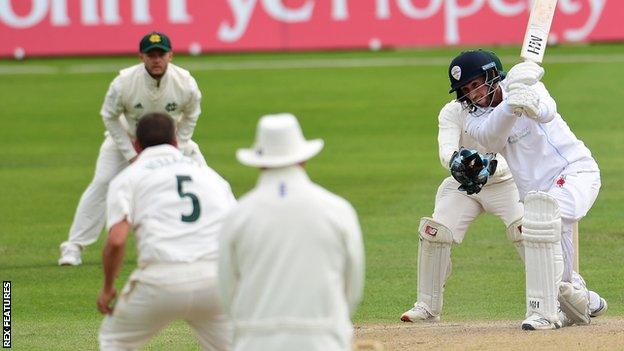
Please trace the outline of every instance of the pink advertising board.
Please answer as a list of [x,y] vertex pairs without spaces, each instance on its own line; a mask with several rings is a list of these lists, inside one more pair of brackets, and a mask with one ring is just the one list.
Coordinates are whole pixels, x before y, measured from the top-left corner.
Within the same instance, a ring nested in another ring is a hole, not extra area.
[[[16,51],[22,50],[29,56],[54,55],[87,55],[137,53],[140,37],[151,30],[162,31],[171,37],[175,51],[187,52],[191,49],[204,52],[362,48],[381,45],[385,47],[410,47],[464,45],[521,44],[530,8],[531,0],[0,0],[0,56],[13,56]],[[611,41],[624,40],[624,26],[620,22],[624,16],[624,0],[559,0],[550,38],[559,42]]]

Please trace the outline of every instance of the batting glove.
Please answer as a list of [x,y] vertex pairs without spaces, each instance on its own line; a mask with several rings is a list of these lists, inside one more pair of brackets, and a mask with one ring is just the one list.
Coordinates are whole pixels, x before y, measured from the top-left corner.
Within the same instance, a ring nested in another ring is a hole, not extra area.
[[525,84],[531,86],[540,81],[543,76],[545,72],[543,68],[537,64],[530,61],[519,63],[512,67],[506,76],[505,80],[509,86],[510,85],[520,83]]
[[539,95],[530,87],[525,84],[519,83],[508,85],[508,93],[506,99],[508,105],[518,114],[523,111],[527,116],[533,119],[537,119],[540,112]]

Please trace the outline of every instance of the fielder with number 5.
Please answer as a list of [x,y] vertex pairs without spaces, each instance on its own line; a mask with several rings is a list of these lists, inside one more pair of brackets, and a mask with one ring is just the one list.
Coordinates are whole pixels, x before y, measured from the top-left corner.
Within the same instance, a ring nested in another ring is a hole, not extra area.
[[[443,167],[450,170],[453,176],[446,178],[438,188],[433,215],[421,219],[419,228],[420,242],[418,256],[418,287],[417,300],[413,308],[402,314],[401,320],[405,322],[438,321],[442,310],[444,285],[451,273],[451,248],[453,244],[461,244],[469,226],[483,212],[494,214],[504,222],[508,239],[513,243],[521,259],[525,258],[519,229],[523,212],[522,204],[519,202],[518,191],[503,157],[492,158],[493,155],[485,155],[489,151],[465,133],[465,121],[468,115],[468,110],[464,109],[460,102],[453,100],[444,106],[438,116],[439,124],[438,139],[440,160]],[[499,65],[498,70],[504,78],[504,73],[499,60],[493,53],[483,51],[483,55],[490,55],[493,61]]]
[[512,68],[503,81],[501,73],[491,56],[480,50],[463,52],[452,61],[449,70],[452,90],[469,114],[466,120],[466,132],[489,150],[500,153],[504,156],[518,188],[520,199],[525,204],[522,225],[526,278],[526,318],[522,323],[522,329],[529,330],[554,329],[573,324],[590,324],[590,318],[604,314],[607,308],[606,301],[596,293],[588,290],[582,277],[573,269],[574,247],[572,241],[572,226],[587,214],[597,197],[601,185],[599,168],[590,151],[572,132],[557,110],[557,105],[541,81],[545,69],[530,61],[519,63]]
[[[231,325],[218,296],[217,275],[218,244],[223,218],[236,202],[228,183],[212,169],[185,156],[178,150],[173,121],[169,115],[154,113],[142,117],[136,129],[137,139],[134,144],[138,155],[137,160],[123,171],[111,182],[107,199],[107,226],[109,234],[103,253],[104,284],[97,302],[98,310],[106,315],[101,326],[99,338],[101,350],[136,350],[173,320],[180,319],[186,321],[196,333],[202,350],[228,350],[231,342]],[[135,232],[138,256],[138,264],[113,307],[112,302],[116,295],[114,284],[122,266],[126,242],[131,229]]]
[[105,217],[105,199],[108,185],[111,179],[136,159],[137,154],[131,144],[136,138],[135,131],[139,118],[148,113],[156,112],[169,114],[176,122],[176,135],[178,142],[178,148],[186,155],[205,165],[205,160],[198,147],[191,139],[196,124],[200,114],[201,95],[196,82],[189,72],[171,63],[172,57],[172,48],[170,39],[163,33],[151,32],[144,36],[139,44],[140,56],[142,63],[123,69],[110,85],[100,112],[107,130],[105,139],[100,149],[93,179],[81,197],[69,233],[69,239],[60,245],[61,256],[58,261],[59,265],[81,265],[81,250],[96,241],[104,225]]

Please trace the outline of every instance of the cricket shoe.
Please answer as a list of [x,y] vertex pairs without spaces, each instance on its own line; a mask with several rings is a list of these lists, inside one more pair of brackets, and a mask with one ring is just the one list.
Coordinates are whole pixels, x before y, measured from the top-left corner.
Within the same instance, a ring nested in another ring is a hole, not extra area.
[[428,312],[424,305],[420,303],[416,303],[414,307],[407,311],[403,313],[401,317],[400,316],[401,321],[406,322],[437,322],[440,320],[440,316],[435,316]]
[[598,308],[592,311],[590,311],[590,317],[597,317],[601,316],[605,314],[608,308],[608,306],[607,301],[603,298],[601,296],[600,300],[600,304]]
[[81,255],[82,247],[77,244],[69,242],[63,242],[60,247],[61,256],[58,261],[59,266],[76,266],[82,263],[81,259]]
[[569,318],[577,325],[586,325],[590,324],[589,296],[585,287],[576,288],[572,283],[565,282],[561,282],[559,286],[559,294],[558,299],[560,306],[560,308],[565,314]]
[[522,330],[549,330],[558,329],[562,327],[561,321],[552,322],[545,318],[537,314],[533,314],[525,319],[522,323]]

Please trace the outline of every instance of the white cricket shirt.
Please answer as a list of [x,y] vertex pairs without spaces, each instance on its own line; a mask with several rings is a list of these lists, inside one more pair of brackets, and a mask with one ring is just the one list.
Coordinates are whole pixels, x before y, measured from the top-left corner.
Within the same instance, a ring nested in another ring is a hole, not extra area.
[[139,266],[162,263],[193,262],[203,260],[216,260],[217,256],[218,242],[223,218],[235,203],[229,184],[211,168],[196,163],[171,145],[160,145],[145,149],[139,156],[137,160],[120,173],[110,184],[107,200],[107,229],[125,218],[132,226],[136,239]]
[[540,98],[540,113],[537,121],[523,114],[519,117],[515,116],[512,108],[506,103],[506,88],[504,80],[501,84],[503,91],[503,100],[497,107],[488,109],[485,114],[478,117],[472,114],[467,119],[467,130],[477,141],[493,151],[501,153],[507,161],[517,186],[521,201],[529,191],[548,191],[554,184],[559,175],[571,174],[578,172],[598,172],[599,169],[588,148],[575,136],[561,116],[557,111],[556,104],[543,84],[539,81],[534,86]]
[[364,278],[364,252],[359,223],[355,211],[347,201],[312,183],[303,169],[297,166],[262,171],[257,187],[243,197],[224,222],[219,263],[219,275],[222,298],[234,321],[236,335],[241,337],[277,333],[287,333],[296,337],[297,333],[318,333],[322,335],[334,335],[344,342],[350,339],[352,332],[350,317],[362,297]]
[[[201,95],[196,82],[189,72],[169,62],[167,69],[160,82],[151,77],[145,68],[144,64],[140,63],[120,71],[118,76],[111,83],[100,112],[107,129],[110,135],[127,160],[137,155],[132,146],[132,141],[135,137],[136,126],[140,117],[148,113],[157,112],[169,114],[176,121],[176,132],[179,148],[183,150],[187,143],[191,138],[201,111],[200,107]],[[123,114],[128,125],[123,124],[120,119]]]
[[[490,150],[480,144],[466,132],[466,120],[468,116],[468,110],[464,109],[461,104],[454,99],[443,107],[440,112],[438,118],[438,134],[439,156],[441,164],[445,169],[450,170],[449,164],[453,153],[461,147],[476,150],[483,155],[487,153],[493,153],[496,151]],[[511,175],[509,168],[505,159],[501,155],[497,155],[496,158],[498,162],[496,171],[492,177],[488,180],[487,186],[491,184],[510,179]]]

